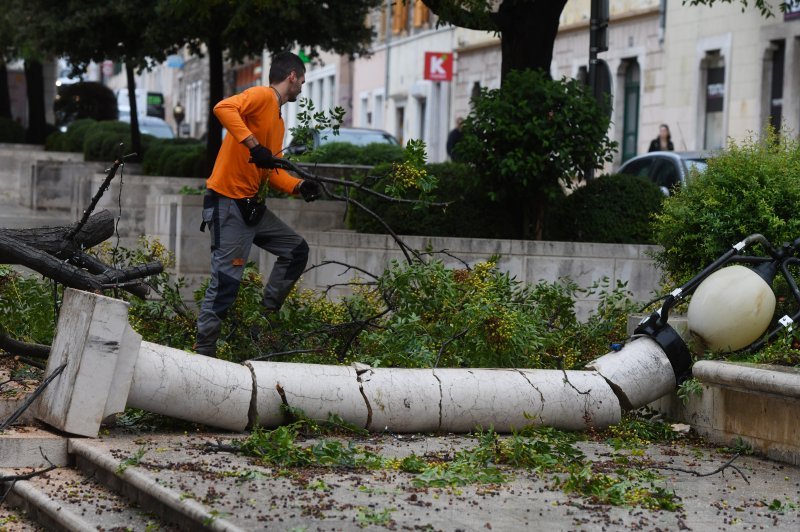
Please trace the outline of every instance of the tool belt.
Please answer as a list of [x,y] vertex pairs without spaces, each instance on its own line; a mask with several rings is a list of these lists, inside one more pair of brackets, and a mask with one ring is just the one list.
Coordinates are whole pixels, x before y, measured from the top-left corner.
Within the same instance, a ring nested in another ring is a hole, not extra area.
[[249,226],[257,225],[261,220],[266,210],[266,205],[255,197],[248,198],[236,199],[234,200],[242,215],[244,222]]

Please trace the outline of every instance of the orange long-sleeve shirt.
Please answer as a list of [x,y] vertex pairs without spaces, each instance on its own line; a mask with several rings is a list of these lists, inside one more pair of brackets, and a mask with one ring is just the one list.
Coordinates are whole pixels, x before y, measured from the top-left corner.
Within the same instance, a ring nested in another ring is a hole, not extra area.
[[248,162],[250,158],[249,149],[241,142],[252,134],[260,144],[279,156],[281,152],[285,128],[280,112],[280,105],[277,93],[272,88],[265,86],[250,87],[241,93],[220,101],[214,108],[214,113],[228,132],[222,143],[211,175],[207,181],[207,188],[230,198],[237,199],[255,196],[262,182],[267,179],[270,186],[286,193],[293,193],[301,180],[292,176],[282,169],[268,170],[260,169]]

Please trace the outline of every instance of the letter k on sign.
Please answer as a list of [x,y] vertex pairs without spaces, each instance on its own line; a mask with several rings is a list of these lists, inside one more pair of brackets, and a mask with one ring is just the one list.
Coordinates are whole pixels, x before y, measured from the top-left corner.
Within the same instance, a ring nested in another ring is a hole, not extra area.
[[425,52],[425,64],[424,79],[435,81],[451,81],[453,72],[453,54],[440,52]]

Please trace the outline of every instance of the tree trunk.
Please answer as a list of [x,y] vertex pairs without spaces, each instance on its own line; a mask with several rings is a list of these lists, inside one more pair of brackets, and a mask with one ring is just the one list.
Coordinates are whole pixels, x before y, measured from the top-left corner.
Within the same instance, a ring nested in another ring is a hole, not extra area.
[[500,30],[502,59],[501,70],[501,81],[512,70],[523,70],[534,69],[549,73],[552,60],[554,43],[558,30],[560,16],[567,0],[510,1],[506,0],[500,6],[495,20]]
[[222,126],[216,117],[213,112],[213,107],[224,98],[223,67],[223,50],[221,42],[218,37],[212,37],[207,44],[208,48],[209,66],[209,102],[207,128],[207,172],[209,176],[212,170],[219,150],[221,146]]
[[10,96],[6,63],[2,60],[0,60],[0,117],[12,119],[10,103]]
[[125,63],[129,102],[130,114],[131,150],[136,154],[135,161],[142,161],[142,153],[141,136],[139,127],[138,116],[139,111],[138,108],[136,94],[136,85],[133,65],[129,61]]
[[26,135],[26,142],[32,144],[44,144],[46,133],[46,125],[44,95],[44,86],[43,69],[42,65],[39,61],[26,59],[24,65],[28,106],[28,127]]
[[[117,270],[86,254],[82,251],[108,239],[113,234],[114,226],[114,217],[109,211],[105,210],[90,217],[84,226],[71,238],[66,238],[74,226],[47,227],[30,229],[0,229],[0,263],[23,265],[67,286],[89,291],[98,291],[113,284],[122,283],[160,273],[164,267],[158,262]],[[144,298],[148,291],[146,286],[139,284],[133,284],[124,287],[127,291]]]

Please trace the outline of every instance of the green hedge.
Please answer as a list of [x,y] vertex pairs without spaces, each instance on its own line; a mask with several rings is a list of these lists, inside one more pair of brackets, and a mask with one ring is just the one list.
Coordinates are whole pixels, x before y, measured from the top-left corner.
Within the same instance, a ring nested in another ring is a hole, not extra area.
[[158,175],[184,177],[207,177],[206,160],[206,149],[205,144],[198,140],[192,139],[158,139],[152,141],[144,154],[143,163],[143,172],[147,175]]
[[66,132],[63,133],[59,131],[53,133],[48,136],[45,143],[45,149],[49,151],[83,152],[84,141],[87,133],[93,129],[97,123],[95,119],[88,118],[76,120],[69,125]]
[[10,118],[0,117],[0,142],[7,143],[23,143],[25,140],[25,128],[14,120]]
[[402,161],[404,152],[403,148],[397,145],[382,143],[373,143],[363,147],[343,142],[331,142],[301,156],[301,162],[339,164],[362,165],[375,165],[385,162]]
[[573,241],[581,242],[653,244],[654,238],[651,222],[654,215],[660,212],[665,197],[658,187],[647,178],[618,174],[602,176],[589,182],[568,196],[558,198],[551,203],[548,212],[544,238],[548,240]]
[[[116,121],[98,121],[90,118],[73,121],[65,132],[56,132],[48,136],[45,146],[46,151],[59,151],[82,152],[86,161],[111,161],[120,156],[120,143],[124,143],[126,153],[130,151],[131,142],[130,133],[130,124]],[[142,148],[143,172],[147,175],[154,175],[184,177],[207,177],[205,143],[195,139],[160,139],[147,135],[142,135]]]
[[[473,182],[471,167],[458,163],[449,162],[427,165],[427,171],[438,177],[437,201],[452,202],[448,207],[416,207],[406,204],[391,203],[364,193],[357,193],[353,196],[376,213],[398,234],[415,235],[488,238],[509,238],[513,233],[513,224],[510,214],[489,200],[489,189],[488,184],[468,185]],[[386,229],[372,217],[354,206],[350,211],[349,226],[359,232],[372,233],[386,233]],[[385,191],[385,179],[371,183],[377,191]],[[390,170],[389,165],[375,168],[374,175],[384,175]]]
[[769,130],[761,139],[749,138],[740,143],[731,140],[725,150],[708,160],[708,166],[702,174],[693,176],[679,192],[666,200],[663,212],[657,217],[655,223],[656,241],[664,250],[655,257],[671,280],[678,284],[685,282],[735,244],[750,234],[759,233],[778,246],[785,242],[790,242],[800,236],[800,217],[797,212],[800,201],[800,142],[791,131],[782,131],[780,136]]

